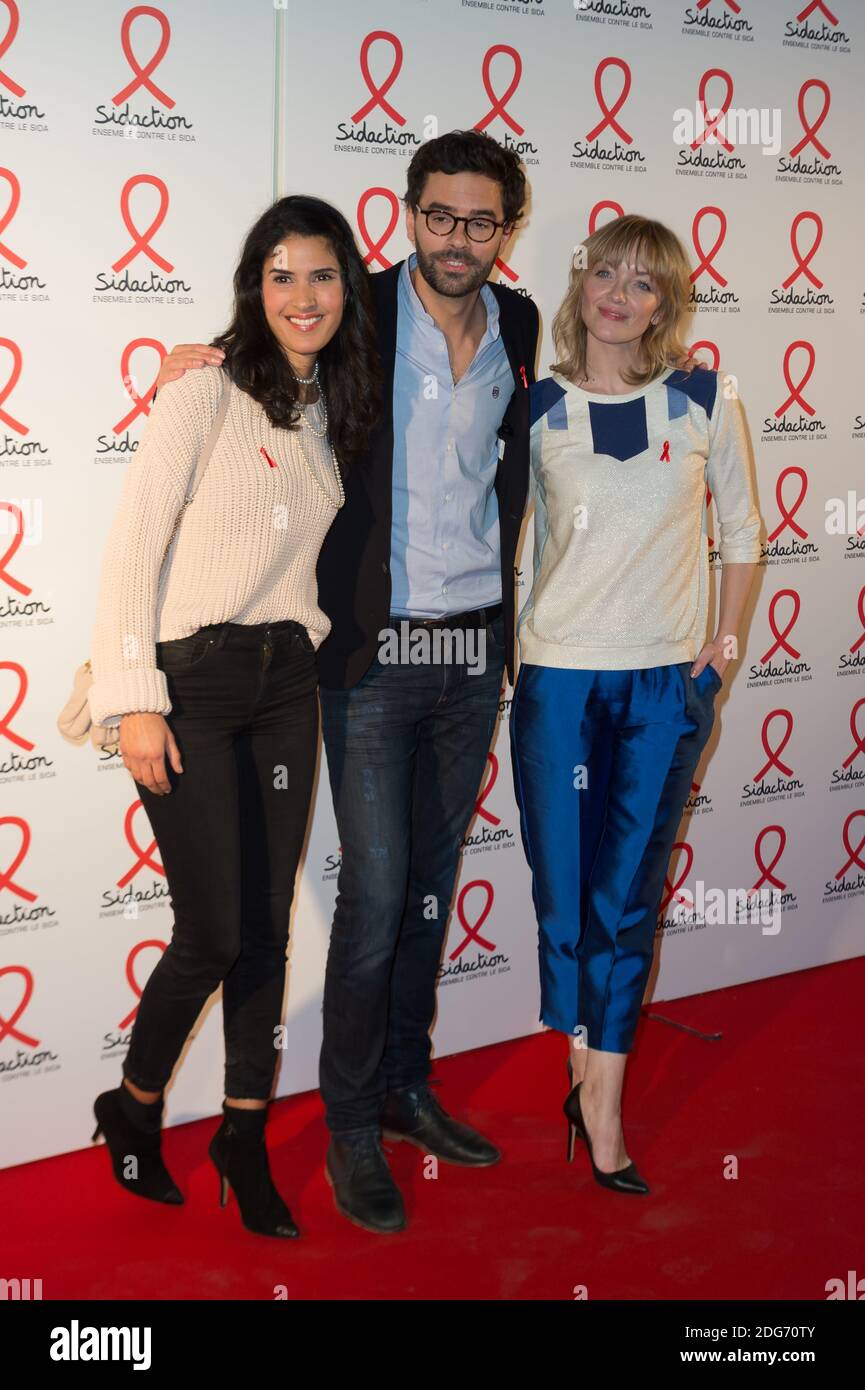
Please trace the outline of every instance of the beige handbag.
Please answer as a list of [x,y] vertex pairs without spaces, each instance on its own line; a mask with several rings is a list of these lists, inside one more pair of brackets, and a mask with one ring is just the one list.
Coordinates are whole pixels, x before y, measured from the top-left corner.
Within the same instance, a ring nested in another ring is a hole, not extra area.
[[[57,719],[57,727],[66,740],[78,746],[89,740],[98,749],[114,750],[119,744],[119,724],[111,726],[92,723],[88,695],[93,679],[91,663],[89,658],[75,672],[72,692]],[[216,415],[197,462],[190,488],[177,515],[162,557],[161,568],[176,535],[184,513],[196,494],[206,467],[220,434],[230,401],[231,391],[231,380],[223,370],[221,374],[221,395]]]

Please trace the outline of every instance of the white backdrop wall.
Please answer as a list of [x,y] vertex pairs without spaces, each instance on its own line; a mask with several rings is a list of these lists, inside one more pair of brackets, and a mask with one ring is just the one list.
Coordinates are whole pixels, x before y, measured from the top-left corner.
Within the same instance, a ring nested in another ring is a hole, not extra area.
[[[121,761],[65,745],[54,723],[75,666],[87,655],[101,553],[128,459],[140,440],[160,356],[174,342],[207,339],[225,325],[241,236],[274,194],[305,190],[343,209],[374,272],[408,254],[400,203],[408,159],[426,137],[475,124],[522,152],[533,192],[524,227],[506,250],[500,277],[538,302],[545,328],[538,375],[554,360],[548,327],[564,291],[571,254],[591,226],[623,209],[661,218],[679,233],[695,264],[693,342],[735,376],[749,418],[766,542],[744,655],[728,675],[718,720],[670,866],[652,997],[670,998],[861,954],[865,932],[865,537],[865,512],[855,515],[865,430],[859,355],[864,307],[860,243],[863,9],[851,0],[694,0],[390,0],[238,5],[222,0],[164,0],[157,6],[0,0],[0,1112],[0,1167],[86,1145],[92,1096],[117,1081],[139,992],[171,930],[169,893],[148,824]],[[535,925],[510,776],[507,687],[486,778],[466,841],[443,964],[435,1042],[439,1056],[537,1029]],[[316,1085],[321,991],[339,852],[323,759],[294,913],[279,1095]],[[222,1092],[221,1010],[209,1004],[168,1093],[168,1123],[218,1112]],[[761,886],[781,894],[780,930],[714,918],[713,892]],[[716,139],[699,123],[683,137],[682,110],[697,118],[701,96],[710,114],[729,107]],[[515,579],[523,602],[532,561],[529,526]],[[756,114],[734,128],[734,109]]]

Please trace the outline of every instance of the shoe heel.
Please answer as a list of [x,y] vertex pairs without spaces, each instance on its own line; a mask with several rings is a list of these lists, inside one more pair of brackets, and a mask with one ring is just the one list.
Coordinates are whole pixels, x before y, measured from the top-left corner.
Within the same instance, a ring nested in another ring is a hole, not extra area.
[[567,1162],[570,1163],[573,1161],[576,1133],[576,1128],[569,1120],[568,1125]]
[[101,1123],[98,1123],[94,1132],[92,1138],[91,1142],[95,1142],[102,1132]]
[[229,1185],[228,1178],[222,1174],[220,1177],[220,1207],[226,1207],[228,1199]]

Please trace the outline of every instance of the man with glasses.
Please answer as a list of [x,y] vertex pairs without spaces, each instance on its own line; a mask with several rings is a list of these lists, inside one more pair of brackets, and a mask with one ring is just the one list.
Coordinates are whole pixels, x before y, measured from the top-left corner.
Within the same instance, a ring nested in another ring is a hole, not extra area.
[[[325,981],[320,1082],[331,1139],[325,1166],[338,1211],[368,1231],[395,1232],[406,1226],[405,1206],[382,1149],[381,1138],[403,1138],[447,1163],[487,1167],[501,1157],[492,1142],[447,1114],[430,1091],[430,1029],[434,1019],[436,981],[463,838],[471,819],[496,721],[504,669],[514,678],[514,562],[528,486],[529,446],[528,392],[537,353],[538,313],[532,300],[488,279],[517,226],[526,197],[525,177],[517,156],[481,132],[455,131],[422,145],[407,170],[406,232],[415,249],[408,259],[371,277],[384,375],[385,410],[367,454],[347,478],[345,502],[324,542],[318,566],[319,604],[331,620],[331,633],[318,650],[322,727],[342,854]],[[194,360],[219,360],[208,348],[174,350],[164,365],[160,385]],[[446,640],[462,660],[422,659]],[[407,647],[416,660],[391,660]],[[464,659],[469,649],[483,656],[477,663]]]

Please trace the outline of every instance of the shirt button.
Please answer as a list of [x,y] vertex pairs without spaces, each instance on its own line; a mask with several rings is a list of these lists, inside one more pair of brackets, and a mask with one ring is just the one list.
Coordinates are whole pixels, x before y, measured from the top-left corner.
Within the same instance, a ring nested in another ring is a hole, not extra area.
[[386,562],[382,562],[382,570],[386,575],[389,571],[389,567]]
[[454,449],[454,443],[451,439],[448,444],[448,450],[451,451]]
[[449,542],[445,541],[442,548],[445,549],[449,548]]
[[448,591],[448,587],[443,585],[442,589],[442,593],[447,593]]

